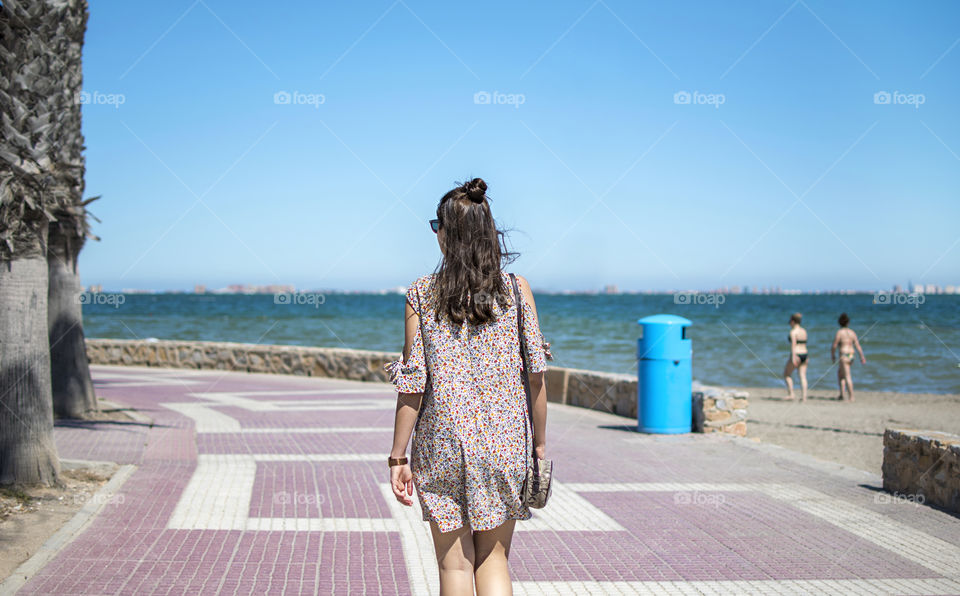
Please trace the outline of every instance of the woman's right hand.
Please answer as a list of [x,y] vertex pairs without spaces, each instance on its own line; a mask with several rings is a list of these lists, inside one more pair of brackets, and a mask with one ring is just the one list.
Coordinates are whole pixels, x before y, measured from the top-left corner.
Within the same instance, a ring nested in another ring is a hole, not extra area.
[[411,507],[413,503],[412,499],[414,487],[412,471],[409,462],[408,464],[396,465],[390,467],[391,484],[396,500],[402,504]]
[[540,459],[545,459],[545,445],[538,445],[540,446],[535,446],[534,450],[537,458]]

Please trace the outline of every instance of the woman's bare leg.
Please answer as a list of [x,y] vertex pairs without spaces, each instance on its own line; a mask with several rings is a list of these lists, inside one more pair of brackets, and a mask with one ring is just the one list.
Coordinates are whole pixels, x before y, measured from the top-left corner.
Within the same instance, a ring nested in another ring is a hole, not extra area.
[[844,368],[844,375],[849,395],[849,401],[852,402],[854,401],[854,387],[851,370],[852,362],[845,361],[842,365]]
[[787,399],[791,400],[794,399],[793,384],[792,374],[794,369],[792,361],[788,360],[783,373],[785,382],[788,392]]
[[807,363],[805,362],[799,366],[798,370],[800,379],[801,387],[801,401],[806,403],[807,397],[808,384],[807,375]]
[[844,364],[842,360],[838,364],[837,373],[839,389],[839,395],[837,399],[842,401],[844,397],[846,382],[844,375]]
[[516,520],[508,520],[496,528],[485,531],[476,531],[473,535],[475,558],[476,556],[475,577],[477,596],[513,596],[512,587],[508,564],[509,552]]
[[442,534],[434,520],[430,520],[430,527],[434,542],[440,577],[440,596],[472,596],[474,592],[473,580],[474,576],[474,549],[471,528],[466,524],[460,528]]

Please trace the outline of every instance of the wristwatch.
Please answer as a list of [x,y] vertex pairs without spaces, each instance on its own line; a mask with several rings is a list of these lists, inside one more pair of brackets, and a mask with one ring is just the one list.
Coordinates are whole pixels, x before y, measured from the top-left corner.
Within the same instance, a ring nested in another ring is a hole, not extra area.
[[390,467],[397,465],[403,465],[408,463],[408,459],[405,455],[404,457],[398,458],[388,457],[388,463]]

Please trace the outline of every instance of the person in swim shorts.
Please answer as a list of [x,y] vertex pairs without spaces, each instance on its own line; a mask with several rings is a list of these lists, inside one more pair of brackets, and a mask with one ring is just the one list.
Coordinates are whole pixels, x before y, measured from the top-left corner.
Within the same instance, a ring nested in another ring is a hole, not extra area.
[[856,333],[848,327],[850,319],[846,313],[842,313],[837,320],[840,327],[837,331],[831,347],[831,362],[837,362],[837,351],[839,351],[840,360],[838,368],[839,400],[843,400],[845,386],[848,393],[850,402],[854,402],[854,389],[851,371],[851,367],[855,356],[855,351],[859,353],[861,363],[865,365],[866,360]]

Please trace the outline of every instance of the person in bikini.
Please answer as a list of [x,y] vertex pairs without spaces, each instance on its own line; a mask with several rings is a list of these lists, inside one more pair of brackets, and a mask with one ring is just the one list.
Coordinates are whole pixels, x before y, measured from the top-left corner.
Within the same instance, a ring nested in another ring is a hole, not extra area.
[[851,368],[855,355],[855,351],[859,353],[861,364],[867,363],[856,333],[848,327],[850,319],[846,313],[842,313],[837,320],[840,327],[837,331],[831,349],[831,361],[836,362],[836,353],[839,349],[840,359],[838,373],[839,395],[837,399],[842,401],[844,397],[844,387],[846,386],[850,402],[854,402],[854,391]]
[[788,392],[787,400],[794,400],[792,373],[796,370],[800,379],[801,391],[801,401],[806,402],[808,385],[807,378],[807,331],[801,326],[802,314],[798,312],[791,315],[789,322],[790,328],[788,339],[790,346],[790,354],[784,370],[784,378]]

